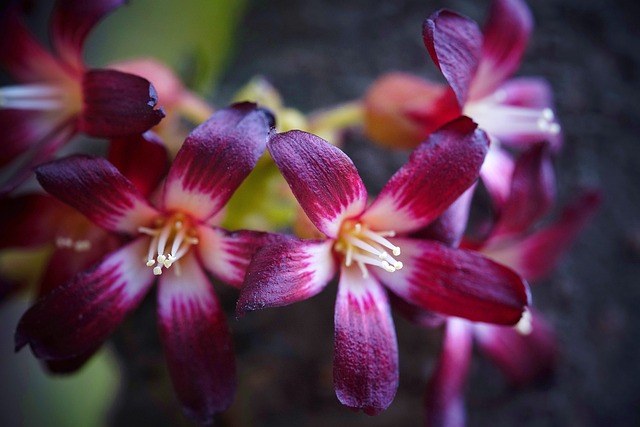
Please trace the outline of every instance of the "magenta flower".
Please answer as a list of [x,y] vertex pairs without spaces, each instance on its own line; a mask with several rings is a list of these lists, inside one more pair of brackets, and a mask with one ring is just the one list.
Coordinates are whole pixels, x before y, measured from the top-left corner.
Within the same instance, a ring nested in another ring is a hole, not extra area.
[[[599,203],[599,194],[593,191],[585,192],[573,203],[565,208],[559,218],[554,222],[531,233],[533,226],[548,212],[554,201],[555,184],[548,151],[541,143],[522,154],[516,163],[510,187],[510,195],[490,235],[481,243],[462,242],[462,247],[472,247],[494,260],[512,268],[530,281],[541,279],[550,273],[594,213]],[[541,315],[532,308],[515,329],[451,317],[447,318],[442,352],[428,387],[426,403],[426,425],[432,427],[460,427],[465,426],[464,390],[472,355],[472,344],[475,339],[481,350],[503,373],[512,387],[520,387],[542,378],[553,372],[558,350],[554,334]],[[448,212],[447,215],[454,216],[466,222],[466,214]],[[430,315],[425,326],[430,327],[434,324]],[[420,315],[413,314],[413,319],[423,323]],[[441,234],[448,240],[455,232]]]
[[20,84],[0,88],[0,124],[3,128],[0,143],[3,147],[0,164],[7,171],[0,187],[0,193],[9,192],[28,177],[32,167],[51,158],[57,149],[79,132],[96,137],[112,138],[142,133],[158,123],[164,116],[162,109],[155,109],[157,96],[154,88],[146,79],[119,71],[104,69],[87,69],[82,60],[82,47],[89,32],[106,14],[123,4],[125,0],[60,0],[56,3],[51,22],[51,38],[53,53],[46,50],[24,25],[17,7],[8,7],[0,17],[0,63]]
[[263,153],[272,121],[272,115],[245,102],[219,111],[190,134],[171,166],[157,208],[149,203],[131,182],[105,159],[77,156],[48,163],[37,168],[37,179],[49,193],[77,209],[102,228],[127,238],[120,248],[112,252],[93,268],[77,275],[66,284],[58,287],[37,302],[21,319],[16,332],[16,350],[29,344],[36,357],[46,360],[63,360],[80,356],[93,351],[107,339],[128,313],[135,309],[154,282],[158,281],[158,313],[159,329],[174,387],[185,410],[190,416],[202,422],[210,422],[214,413],[226,409],[231,403],[235,388],[235,365],[231,339],[225,318],[206,273],[234,286],[241,285],[251,255],[269,236],[263,233],[244,231],[228,232],[214,225],[217,215]]
[[[522,0],[494,0],[482,33],[474,21],[453,12],[445,10],[438,11],[425,21],[423,29],[424,42],[432,58],[449,84],[457,102],[448,105],[458,108],[459,113],[470,117],[495,140],[516,148],[525,149],[532,143],[548,141],[554,151],[560,148],[562,141],[561,133],[552,108],[552,92],[547,82],[539,78],[524,78],[508,79],[519,67],[532,27],[532,19],[529,9]],[[481,172],[483,180],[494,198],[499,204],[508,196],[509,186],[507,177],[513,166],[511,159],[494,142]],[[447,117],[451,112],[436,112]]]
[[398,361],[396,337],[386,292],[382,285],[406,300],[430,310],[482,321],[509,324],[518,322],[528,299],[527,286],[518,275],[472,251],[453,249],[437,242],[409,238],[409,233],[428,224],[436,218],[475,180],[489,145],[487,138],[468,118],[461,118],[434,134],[413,153],[408,163],[393,176],[374,202],[367,208],[367,193],[355,166],[345,154],[319,137],[298,130],[275,135],[268,143],[270,153],[311,222],[328,237],[323,240],[304,240],[289,238],[264,247],[257,252],[247,272],[238,303],[238,313],[269,307],[281,306],[309,298],[321,291],[339,270],[340,276],[335,312],[334,382],[338,399],[347,406],[375,414],[387,408],[393,399],[398,385]]

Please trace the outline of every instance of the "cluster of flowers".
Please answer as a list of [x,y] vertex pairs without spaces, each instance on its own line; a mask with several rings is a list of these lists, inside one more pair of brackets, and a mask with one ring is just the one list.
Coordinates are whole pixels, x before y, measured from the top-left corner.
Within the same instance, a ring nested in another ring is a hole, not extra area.
[[[279,106],[270,109],[245,101],[215,111],[185,88],[162,65],[146,60],[115,64],[107,69],[87,69],[81,58],[83,42],[93,25],[125,0],[59,0],[52,15],[52,53],[45,49],[29,32],[16,5],[4,11],[0,24],[0,62],[20,84],[0,88],[2,193],[0,249],[53,247],[35,262],[42,266],[37,301],[21,318],[15,334],[16,350],[27,346],[53,372],[72,372],[83,366],[157,283],[158,327],[174,388],[186,414],[205,424],[231,404],[235,393],[235,361],[227,320],[210,283],[212,277],[239,289],[237,317],[253,310],[290,304],[317,295],[339,273],[335,318],[334,383],[339,402],[374,416],[390,406],[398,386],[398,350],[390,306],[427,329],[446,325],[442,353],[428,388],[427,423],[435,427],[464,425],[463,389],[470,361],[473,337],[515,384],[525,384],[552,368],[556,352],[552,331],[531,307],[528,283],[548,274],[599,204],[597,192],[585,192],[554,221],[541,228],[536,225],[553,208],[555,192],[552,157],[562,146],[560,127],[553,114],[550,87],[542,79],[508,79],[518,67],[532,27],[530,13],[522,0],[494,0],[483,32],[473,20],[443,9],[425,20],[423,32],[425,47],[449,84],[434,83],[397,72],[377,80],[361,101],[361,126],[372,140],[388,147],[414,150],[371,204],[363,182],[348,155],[312,132],[281,129],[291,112]],[[220,226],[229,199],[263,158],[266,150],[300,206],[299,237],[272,232],[247,230],[228,231]],[[57,149],[78,133],[110,140],[107,158],[78,154],[52,160]],[[475,233],[469,234],[468,218],[482,185],[491,203],[491,216],[475,223]],[[179,144],[162,143],[179,137],[184,115],[200,124]],[[20,190],[33,172],[45,193]],[[0,282],[3,295],[16,288],[17,282],[3,272]]]

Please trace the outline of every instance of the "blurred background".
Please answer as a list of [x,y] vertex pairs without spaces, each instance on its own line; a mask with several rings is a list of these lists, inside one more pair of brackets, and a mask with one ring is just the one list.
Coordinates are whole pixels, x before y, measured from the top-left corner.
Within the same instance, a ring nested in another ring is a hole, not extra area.
[[[549,381],[520,390],[510,390],[494,366],[480,357],[475,357],[467,393],[468,426],[640,426],[640,241],[640,26],[640,6],[633,0],[538,0],[529,2],[536,23],[519,75],[542,76],[555,88],[557,113],[565,134],[565,147],[555,162],[561,206],[585,187],[600,187],[605,202],[556,272],[534,290],[534,302],[556,330],[561,348],[558,370]],[[360,0],[133,0],[110,16],[92,34],[84,53],[89,65],[99,66],[135,56],[153,56],[167,63],[195,91],[207,97],[216,107],[226,105],[237,91],[255,75],[265,76],[280,92],[287,105],[309,112],[360,98],[374,80],[384,72],[400,70],[436,80],[442,79],[422,43],[422,20],[444,6],[482,22],[490,0],[398,0],[383,2]],[[376,417],[350,411],[338,403],[332,385],[333,311],[336,286],[332,284],[320,295],[292,306],[252,313],[237,322],[233,316],[237,292],[222,285],[216,287],[228,312],[237,350],[239,388],[233,408],[218,417],[217,426],[421,426],[425,387],[440,348],[440,331],[425,331],[395,316],[400,352],[400,388],[390,409]],[[4,426],[189,426],[173,396],[157,336],[155,322],[155,295],[151,294],[102,353],[77,376],[53,379],[45,376],[28,351],[13,354],[12,334],[17,320],[28,304],[26,297],[0,305],[0,424]],[[348,133],[343,148],[353,159],[372,194],[377,192],[407,156],[371,145],[358,131]],[[45,34],[49,3],[35,1],[33,23]]]

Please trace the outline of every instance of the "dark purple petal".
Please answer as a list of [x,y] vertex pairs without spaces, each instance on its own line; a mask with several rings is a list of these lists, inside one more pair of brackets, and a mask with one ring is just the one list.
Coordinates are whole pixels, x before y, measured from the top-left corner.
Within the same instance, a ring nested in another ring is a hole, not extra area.
[[157,135],[149,131],[142,134],[137,134],[132,136],[112,139],[109,146],[108,160],[126,177],[133,183],[144,196],[149,196],[158,186],[168,171],[169,163],[166,147]]
[[160,277],[158,293],[158,317],[159,329],[169,370],[175,391],[186,413],[192,418],[200,423],[207,424],[211,422],[215,413],[227,409],[232,403],[236,386],[233,344],[224,313],[214,293],[213,288],[193,255],[180,259],[180,273],[174,268],[167,271]]
[[521,0],[493,0],[483,31],[483,40],[481,61],[471,89],[471,99],[478,99],[491,93],[505,80],[518,69],[528,41],[533,25],[531,14],[525,2]]
[[68,283],[55,289],[39,300],[22,317],[17,328],[15,338],[16,351],[29,344],[35,356],[42,359],[66,359],[80,356],[96,348],[113,333],[127,314],[137,307],[152,283],[154,276],[143,261],[146,251],[147,239],[141,238],[131,243],[110,255],[93,270],[78,274]]
[[55,360],[45,360],[43,363],[48,373],[56,375],[65,375],[74,373],[81,369],[94,355],[98,351],[100,347],[89,351],[81,355],[67,359]]
[[512,175],[515,166],[515,162],[509,153],[496,145],[492,145],[487,154],[484,162],[480,170],[480,176],[497,210],[500,210],[508,198],[510,191]]
[[125,4],[127,0],[58,0],[53,13],[51,27],[51,41],[61,59],[65,61],[70,68],[78,70],[83,68],[82,53],[82,48],[87,35],[92,29],[104,16],[118,7]]
[[114,70],[102,69],[88,70],[83,76],[82,85],[83,109],[79,119],[79,128],[88,135],[96,137],[111,138],[135,135],[143,133],[159,123],[165,115],[163,109],[155,109],[158,99],[156,91],[149,81],[141,77]]
[[265,308],[282,306],[310,298],[320,292],[335,275],[336,265],[332,255],[333,240],[318,241],[304,240],[289,238],[265,246],[256,252],[246,274],[237,305],[237,315],[241,316],[246,312]]
[[558,354],[558,350],[556,340],[552,330],[544,321],[540,315],[532,312],[532,328],[529,334],[523,335],[513,328],[482,324],[474,325],[475,336],[482,350],[502,371],[508,379],[512,386],[523,386],[547,376],[554,370]]
[[134,234],[138,233],[138,227],[149,224],[151,220],[158,216],[157,211],[150,206],[133,184],[105,159],[80,156],[73,156],[51,162],[37,168],[36,174],[40,183],[46,191],[81,212],[98,225],[108,230]]
[[32,248],[53,241],[58,233],[57,225],[71,209],[56,199],[45,194],[30,194],[13,197],[2,198],[0,209],[0,244],[0,248]]
[[0,108],[0,127],[3,131],[0,134],[0,143],[3,148],[0,152],[0,167],[5,166],[30,149],[37,146],[39,142],[46,138],[50,133],[56,129],[59,124],[56,119],[49,114],[40,111],[7,109]]
[[393,230],[399,233],[414,231],[430,223],[443,213],[463,192],[469,188],[478,177],[489,143],[486,135],[483,131],[476,129],[476,125],[468,118],[462,117],[445,126],[425,140],[412,154],[409,160],[390,180],[373,203],[362,216],[362,220],[373,230]]
[[67,71],[63,69],[57,60],[46,50],[42,46],[25,26],[16,7],[6,7],[0,14],[0,65],[10,73],[14,79],[22,83],[49,82],[67,78]]
[[425,402],[426,416],[426,427],[465,427],[466,413],[464,406],[464,391],[471,362],[472,354],[472,327],[470,323],[462,319],[454,318],[448,318],[446,326],[442,349],[434,372],[428,383]]
[[268,146],[270,154],[291,188],[296,198],[311,221],[317,228],[329,237],[336,237],[343,220],[360,215],[364,209],[367,201],[367,192],[355,166],[349,157],[336,147],[316,135],[295,130],[275,135],[270,139]]
[[432,15],[423,23],[423,34],[424,42],[434,62],[439,68],[454,91],[461,107],[466,103],[471,85],[481,57],[481,51],[483,39],[479,28],[475,22],[456,13],[446,10],[440,10]]
[[401,248],[402,254],[396,258],[404,264],[403,268],[391,273],[376,271],[376,276],[395,293],[409,302],[431,311],[476,321],[511,325],[518,322],[529,300],[528,286],[520,276],[511,270],[486,258],[477,252],[451,248],[440,243],[403,238],[395,238],[394,243]]
[[281,237],[274,234],[249,230],[229,231],[216,227],[200,226],[198,230],[198,251],[201,263],[205,269],[222,281],[237,288],[243,283],[246,271],[255,252],[267,244],[275,243]]
[[410,303],[400,297],[396,296],[393,292],[389,292],[388,295],[390,303],[393,309],[398,312],[409,321],[424,328],[432,329],[440,327],[446,322],[447,317],[424,309]]
[[226,203],[241,183],[253,169],[259,158],[263,154],[273,119],[270,113],[251,103],[240,103],[216,112],[205,122],[193,130],[178,153],[171,167],[165,188],[164,202],[166,210],[177,210],[190,213],[193,217],[205,220],[216,214]]
[[376,279],[371,276],[364,278],[361,271],[356,266],[342,268],[335,311],[334,383],[337,396],[341,403],[351,408],[360,409],[370,415],[376,415],[386,409],[392,402],[398,386],[398,352],[395,330],[386,293]]
[[565,208],[558,220],[546,227],[541,229],[522,239],[501,242],[497,240],[488,244],[482,250],[485,255],[513,269],[521,274],[528,280],[533,282],[545,277],[556,268],[562,257],[577,238],[580,233],[592,218],[601,202],[600,194],[594,190],[582,195],[570,205]]
[[555,200],[556,190],[555,177],[549,151],[546,144],[538,144],[520,156],[516,162],[511,181],[511,187],[509,197],[503,207],[492,235],[495,239],[505,235],[524,233],[550,210]]

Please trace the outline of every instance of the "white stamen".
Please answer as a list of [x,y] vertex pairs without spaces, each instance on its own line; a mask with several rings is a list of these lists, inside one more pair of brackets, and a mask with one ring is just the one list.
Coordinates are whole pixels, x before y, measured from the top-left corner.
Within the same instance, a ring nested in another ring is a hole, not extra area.
[[[182,216],[170,218],[168,221],[158,221],[158,228],[138,227],[138,232],[152,236],[149,247],[147,259],[144,264],[149,267],[153,267],[153,275],[162,275],[163,268],[167,269],[171,267],[189,251],[190,247],[199,243],[198,238],[191,234],[194,232],[184,221]],[[179,264],[176,264],[176,274],[180,274]]]
[[55,241],[56,247],[63,249],[71,249],[77,252],[85,252],[91,248],[91,242],[88,240],[75,240],[69,237],[58,236]]
[[478,101],[469,103],[465,106],[464,113],[475,120],[484,130],[498,137],[509,134],[543,134],[554,135],[559,133],[561,129],[556,120],[554,112],[549,108],[532,108],[520,106],[500,104],[499,97],[495,96]]
[[0,108],[34,110],[54,110],[59,109],[64,106],[66,96],[63,90],[59,87],[50,85],[36,84],[27,84],[25,85],[6,86],[0,88]]
[[520,320],[514,327],[519,334],[523,335],[529,335],[533,329],[531,312],[527,309],[525,309]]

